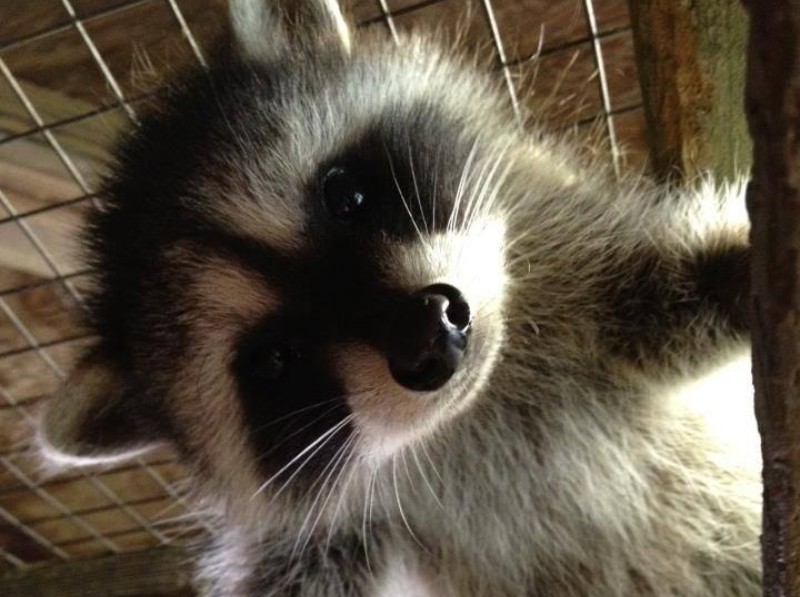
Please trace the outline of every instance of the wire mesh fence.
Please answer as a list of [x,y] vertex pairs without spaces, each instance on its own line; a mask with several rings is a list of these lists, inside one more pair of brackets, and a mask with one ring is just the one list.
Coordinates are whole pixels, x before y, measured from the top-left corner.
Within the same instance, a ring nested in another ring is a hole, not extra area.
[[[103,206],[97,187],[119,132],[135,124],[141,111],[172,73],[192,63],[206,66],[205,54],[225,21],[226,0],[0,0],[0,557],[0,568],[21,568],[47,562],[135,550],[187,540],[202,531],[187,516],[185,475],[167,450],[119,467],[49,474],[29,449],[38,404],[53,392],[92,337],[80,324],[83,298],[90,282],[74,239],[83,215]],[[402,30],[420,26],[459,31],[457,43],[480,55],[508,92],[510,104],[521,114],[532,111],[552,127],[599,131],[607,143],[609,158],[617,172],[642,168],[645,162],[644,122],[626,0],[347,0],[345,6],[361,28],[373,28],[396,38]]]

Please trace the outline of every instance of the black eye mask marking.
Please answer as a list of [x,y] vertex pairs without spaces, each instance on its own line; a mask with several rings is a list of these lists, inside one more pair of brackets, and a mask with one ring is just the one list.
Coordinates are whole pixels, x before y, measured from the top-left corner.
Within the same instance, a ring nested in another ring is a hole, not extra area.
[[[318,438],[350,414],[343,385],[330,368],[323,339],[308,336],[303,330],[293,331],[284,318],[273,316],[246,334],[241,340],[232,366],[246,420],[261,469],[265,475],[273,475]],[[303,466],[303,475],[317,475],[349,436],[349,430],[343,427]],[[290,466],[286,471],[287,479],[296,469]]]
[[421,231],[430,232],[442,230],[447,223],[456,183],[456,173],[444,170],[451,167],[440,148],[427,147],[422,140],[410,141],[408,131],[402,132],[376,129],[366,134],[358,141],[321,164],[309,194],[322,209],[311,209],[312,225],[316,224],[318,231],[324,234],[332,222],[350,224],[346,233],[362,236],[381,235],[407,240],[416,239]]

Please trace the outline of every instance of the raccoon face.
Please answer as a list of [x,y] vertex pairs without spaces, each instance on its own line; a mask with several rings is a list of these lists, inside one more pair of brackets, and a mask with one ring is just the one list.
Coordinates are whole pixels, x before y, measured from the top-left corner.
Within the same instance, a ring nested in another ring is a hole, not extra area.
[[[304,38],[297,40],[269,8],[262,7],[238,27],[239,50],[223,64],[177,87],[162,112],[148,118],[120,151],[120,167],[107,184],[108,208],[91,220],[87,238],[98,273],[98,290],[92,305],[100,341],[52,403],[43,420],[41,439],[46,455],[61,462],[79,463],[127,457],[162,440],[174,443],[207,480],[226,493],[249,496],[265,486],[304,487],[339,465],[376,466],[410,442],[419,441],[472,403],[492,372],[502,340],[505,282],[505,215],[502,202],[507,146],[517,133],[489,86],[414,39],[400,48],[373,40],[351,40],[340,15],[330,2],[317,3]],[[267,46],[253,32],[253,17],[276,45]],[[252,2],[234,2],[233,25]]]

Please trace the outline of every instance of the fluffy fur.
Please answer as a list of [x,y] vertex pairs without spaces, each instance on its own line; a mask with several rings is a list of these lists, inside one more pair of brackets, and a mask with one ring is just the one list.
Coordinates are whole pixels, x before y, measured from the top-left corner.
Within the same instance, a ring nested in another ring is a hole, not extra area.
[[[582,161],[572,148],[539,132],[522,133],[492,80],[422,36],[403,37],[398,45],[350,32],[334,3],[232,0],[234,50],[220,53],[219,64],[177,83],[160,110],[148,116],[119,151],[119,166],[106,184],[107,209],[91,217],[86,236],[99,287],[92,304],[93,324],[101,338],[44,415],[40,437],[45,456],[68,465],[120,459],[164,441],[174,445],[192,471],[215,534],[198,570],[219,596],[623,597],[745,597],[759,594],[760,489],[757,448],[746,382],[720,400],[718,386],[692,381],[747,354],[747,228],[740,187],[659,190],[642,180],[614,182],[603,168]],[[472,317],[464,360],[444,386],[425,392],[408,390],[387,363],[408,330],[397,322],[419,290],[443,282],[461,291]],[[367,205],[352,222],[335,221],[328,205],[330,172],[344,170],[356,179]]]

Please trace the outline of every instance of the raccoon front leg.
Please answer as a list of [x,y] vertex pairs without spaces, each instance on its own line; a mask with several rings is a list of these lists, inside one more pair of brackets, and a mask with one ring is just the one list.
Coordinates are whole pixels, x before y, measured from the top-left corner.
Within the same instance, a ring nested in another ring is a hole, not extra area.
[[697,214],[679,212],[668,218],[659,217],[664,223],[661,230],[655,227],[643,231],[644,240],[639,241],[633,250],[618,256],[604,291],[610,324],[602,329],[603,340],[615,354],[638,366],[674,369],[687,372],[719,359],[719,355],[746,342],[748,334],[748,308],[750,256],[746,225],[725,222],[722,212],[711,210],[710,218],[721,218],[710,222],[696,222]]

